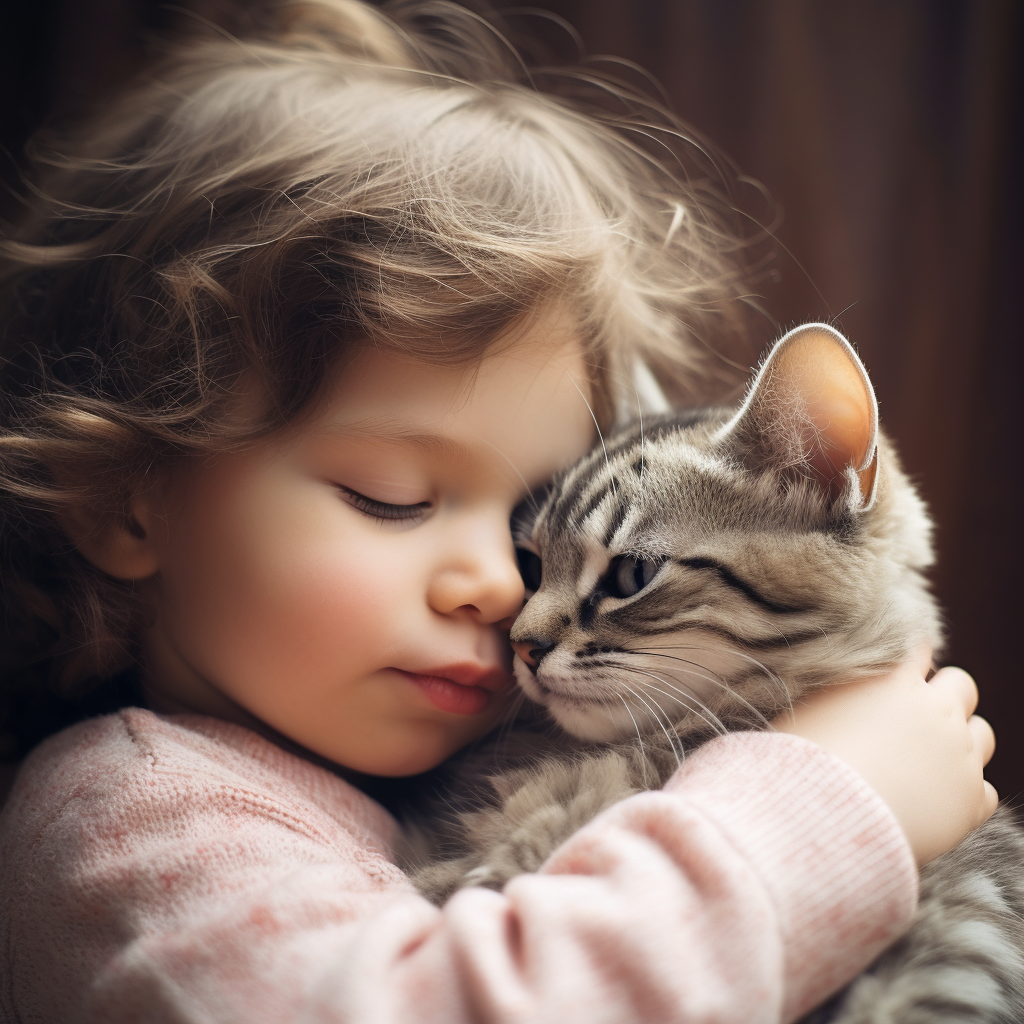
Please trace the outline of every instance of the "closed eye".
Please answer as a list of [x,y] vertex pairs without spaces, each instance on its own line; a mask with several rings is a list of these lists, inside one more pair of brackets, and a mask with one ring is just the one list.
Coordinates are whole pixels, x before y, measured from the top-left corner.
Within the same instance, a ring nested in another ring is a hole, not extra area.
[[390,521],[400,521],[418,519],[431,508],[431,502],[422,502],[410,504],[396,504],[383,502],[369,497],[342,485],[338,485],[347,503],[364,514],[374,519]]

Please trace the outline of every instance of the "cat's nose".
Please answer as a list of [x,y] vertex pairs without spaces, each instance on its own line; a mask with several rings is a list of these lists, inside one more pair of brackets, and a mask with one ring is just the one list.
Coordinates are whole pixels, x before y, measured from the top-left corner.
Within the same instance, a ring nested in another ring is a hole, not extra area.
[[513,642],[512,647],[523,661],[532,668],[555,646],[555,642],[536,637],[528,637],[524,640]]

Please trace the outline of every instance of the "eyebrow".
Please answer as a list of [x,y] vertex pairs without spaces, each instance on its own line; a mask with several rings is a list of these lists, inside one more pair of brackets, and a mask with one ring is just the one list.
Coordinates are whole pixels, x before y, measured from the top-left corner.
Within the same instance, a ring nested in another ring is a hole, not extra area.
[[450,458],[463,458],[469,453],[468,447],[462,443],[446,436],[420,431],[398,421],[388,420],[373,420],[350,423],[327,425],[317,432],[325,436],[346,439],[357,439],[361,438],[412,447],[428,454],[444,456]]

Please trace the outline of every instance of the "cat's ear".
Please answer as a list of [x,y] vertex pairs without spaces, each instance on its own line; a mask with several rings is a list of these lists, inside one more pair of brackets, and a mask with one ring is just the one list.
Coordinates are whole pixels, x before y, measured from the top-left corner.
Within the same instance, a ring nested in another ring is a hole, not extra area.
[[671,404],[651,370],[643,361],[638,359],[633,363],[630,377],[625,387],[620,389],[616,402],[616,426],[624,426],[636,420],[639,415],[641,419],[648,416],[671,412]]
[[742,407],[722,432],[732,445],[739,446],[744,461],[751,469],[772,470],[818,481],[832,499],[837,498],[849,488],[858,508],[867,508],[873,501],[876,481],[878,412],[875,394],[863,365],[846,339],[829,325],[813,323],[792,330],[775,344],[755,377]]

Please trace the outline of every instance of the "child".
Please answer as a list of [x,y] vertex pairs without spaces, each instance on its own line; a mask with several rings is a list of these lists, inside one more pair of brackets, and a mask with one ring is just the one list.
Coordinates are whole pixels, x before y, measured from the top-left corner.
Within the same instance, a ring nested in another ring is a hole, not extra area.
[[27,758],[4,811],[0,1006],[9,1021],[786,1021],[808,1011],[860,970],[910,921],[919,864],[950,847],[995,807],[980,774],[993,745],[968,676],[946,669],[926,686],[923,663],[816,698],[771,733],[724,736],[698,751],[663,791],[632,796],[582,830],[538,873],[514,879],[502,893],[467,888],[439,910],[420,898],[392,861],[395,822],[363,789],[428,770],[502,721],[513,693],[505,634],[524,598],[507,526],[514,505],[595,442],[594,430],[637,396],[625,383],[640,360],[680,391],[693,373],[683,329],[736,290],[724,264],[728,242],[704,199],[598,112],[576,79],[573,101],[534,91],[486,24],[445,4],[402,5],[393,22],[353,0],[284,4],[243,42],[207,37],[184,42],[150,84],[127,95],[54,166],[16,239],[6,242],[2,447],[5,605],[4,700],[9,725],[25,734],[46,707],[126,706],[58,732]]

